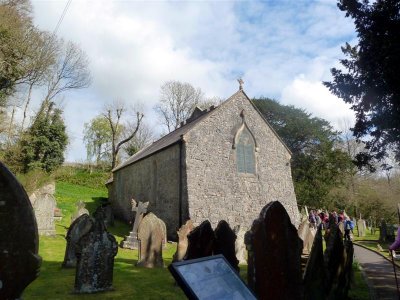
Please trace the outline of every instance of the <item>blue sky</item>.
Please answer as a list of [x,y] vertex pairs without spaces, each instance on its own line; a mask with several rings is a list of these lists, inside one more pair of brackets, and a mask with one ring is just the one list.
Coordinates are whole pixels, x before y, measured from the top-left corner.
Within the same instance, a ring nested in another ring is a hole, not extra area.
[[[343,119],[354,120],[353,114],[347,106],[322,86],[321,81],[330,79],[330,68],[338,65],[338,59],[342,57],[340,47],[346,42],[355,43],[356,39],[353,23],[337,7],[335,1],[168,1],[95,1],[73,0],[58,31],[58,36],[76,43],[88,54],[93,80],[89,88],[65,94],[62,101],[69,135],[71,139],[67,154],[66,161],[85,161],[86,153],[82,139],[83,124],[100,113],[103,106],[115,99],[122,99],[130,105],[141,105],[145,114],[146,123],[160,131],[160,126],[152,109],[159,99],[159,89],[163,82],[170,80],[184,81],[202,89],[206,95],[227,98],[238,89],[237,78],[242,77],[245,82],[244,89],[250,97],[266,96],[278,99],[282,103],[304,108],[315,116],[327,119],[339,130]],[[55,27],[67,1],[33,1],[35,22],[41,29],[52,31]]]

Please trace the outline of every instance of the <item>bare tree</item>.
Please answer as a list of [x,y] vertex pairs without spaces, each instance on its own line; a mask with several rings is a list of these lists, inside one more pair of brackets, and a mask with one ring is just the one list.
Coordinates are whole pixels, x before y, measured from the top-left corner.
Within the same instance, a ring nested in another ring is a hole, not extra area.
[[121,139],[118,143],[120,128],[122,126],[122,120],[123,114],[127,112],[125,105],[120,101],[115,101],[110,105],[106,106],[103,115],[107,120],[109,124],[111,132],[111,143],[112,165],[112,169],[116,166],[118,154],[124,144],[128,142],[135,137],[141,125],[144,114],[138,111],[135,112],[136,118],[135,124],[122,140]]
[[58,59],[51,69],[47,78],[47,94],[44,101],[50,101],[59,94],[72,89],[79,89],[88,87],[91,81],[90,73],[88,67],[89,63],[86,54],[78,46],[71,42],[66,42],[66,46],[62,40],[60,42]]
[[193,111],[196,106],[200,103],[203,98],[203,93],[200,88],[195,88],[190,84],[177,81],[168,81],[161,86],[160,95],[160,103],[156,105],[155,109],[159,116],[161,123],[166,126],[169,133],[179,127],[181,123],[187,119]]
[[[145,123],[142,122],[142,123],[134,138],[133,138],[128,142],[125,145],[124,149],[127,155],[130,156],[134,155],[135,153],[144,148],[154,141],[155,136],[154,135],[152,128]],[[133,131],[136,126],[136,124],[134,123],[128,122],[127,128],[130,130],[125,130],[125,135],[130,132]]]

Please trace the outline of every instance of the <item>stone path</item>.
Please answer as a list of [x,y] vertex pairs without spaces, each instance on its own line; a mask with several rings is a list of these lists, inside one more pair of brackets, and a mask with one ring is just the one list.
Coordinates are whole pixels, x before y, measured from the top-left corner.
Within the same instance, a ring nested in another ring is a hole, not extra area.
[[[393,299],[399,299],[396,289],[396,283],[394,274],[393,269],[393,265],[387,260],[381,256],[371,251],[357,245],[354,246],[355,259],[359,262],[363,269],[368,279],[368,283],[373,290],[372,293],[372,299],[380,300]],[[397,268],[397,276],[400,285],[400,268]]]

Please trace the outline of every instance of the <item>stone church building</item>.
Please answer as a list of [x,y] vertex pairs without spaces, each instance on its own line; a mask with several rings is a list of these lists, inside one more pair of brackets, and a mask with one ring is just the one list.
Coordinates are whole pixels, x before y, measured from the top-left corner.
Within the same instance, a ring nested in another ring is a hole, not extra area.
[[149,203],[148,211],[153,212],[167,224],[168,238],[175,238],[178,227],[190,218],[197,225],[206,219],[210,220],[214,228],[220,220],[225,219],[231,226],[242,225],[249,228],[264,206],[271,201],[278,200],[284,205],[295,225],[299,224],[299,214],[292,180],[290,163],[291,153],[266,120],[252,103],[242,88],[219,106],[203,110],[196,108],[191,117],[179,128],[163,137],[131,157],[113,170],[113,179],[108,182],[109,197],[116,216],[126,221],[132,218],[131,199]]

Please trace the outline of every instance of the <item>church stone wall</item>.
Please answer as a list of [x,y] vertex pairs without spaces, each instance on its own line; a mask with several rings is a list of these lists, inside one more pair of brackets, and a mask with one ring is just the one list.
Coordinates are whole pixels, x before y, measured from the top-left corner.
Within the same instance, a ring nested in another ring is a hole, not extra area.
[[128,222],[132,220],[131,203],[132,197],[137,201],[145,202],[150,201],[148,211],[153,212],[166,223],[169,237],[176,235],[176,231],[179,225],[179,145],[176,144],[166,149],[140,161],[114,172],[112,185],[109,189],[109,197],[113,207],[114,213],[118,218]]
[[[249,228],[253,220],[257,218],[262,208],[271,201],[278,200],[284,205],[294,224],[298,226],[299,216],[290,169],[290,154],[282,143],[268,126],[243,93],[239,92],[234,95],[232,99],[224,103],[184,136],[185,146],[185,155],[188,209],[190,217],[196,225],[205,219],[209,219],[214,228],[220,220],[225,219],[231,226],[242,225]],[[256,175],[238,173],[236,163],[236,151],[233,147],[234,138],[236,133],[242,124],[242,118],[240,114],[244,110],[245,121],[256,140],[258,148],[256,155]]]

